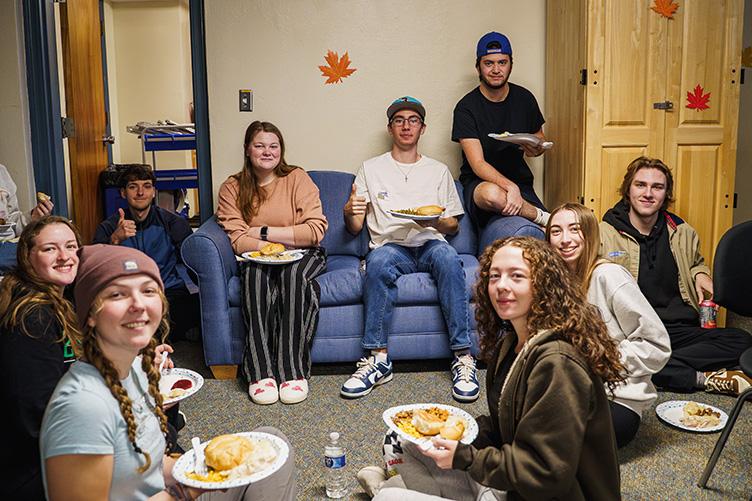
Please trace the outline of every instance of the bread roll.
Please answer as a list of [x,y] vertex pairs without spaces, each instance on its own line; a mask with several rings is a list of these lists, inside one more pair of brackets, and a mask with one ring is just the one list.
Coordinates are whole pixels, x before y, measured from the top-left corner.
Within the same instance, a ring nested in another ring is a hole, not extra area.
[[41,192],[37,192],[36,197],[38,202],[42,203],[46,202],[50,200],[50,197],[46,194],[40,191]]
[[260,249],[260,253],[264,256],[269,256],[278,255],[285,251],[285,245],[278,243],[268,243]]
[[413,412],[413,424],[418,431],[422,434],[431,436],[439,434],[441,428],[444,426],[445,422],[435,415],[422,409],[420,409]]
[[444,212],[445,208],[441,206],[437,205],[424,205],[416,209],[417,214],[423,216],[435,216],[440,215]]
[[206,464],[215,470],[220,471],[230,470],[244,463],[252,453],[253,449],[253,443],[246,437],[234,435],[221,435],[212,439],[206,446],[204,451]]
[[460,440],[462,437],[466,428],[464,420],[455,416],[450,416],[447,420],[445,424],[440,430],[440,437],[450,440]]

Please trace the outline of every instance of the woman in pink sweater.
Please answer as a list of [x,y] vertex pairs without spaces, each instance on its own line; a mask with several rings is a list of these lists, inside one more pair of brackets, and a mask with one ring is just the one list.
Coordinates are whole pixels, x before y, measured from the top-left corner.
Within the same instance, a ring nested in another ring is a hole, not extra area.
[[304,249],[303,259],[288,264],[274,265],[243,262],[241,266],[243,314],[248,333],[242,367],[243,373],[249,383],[249,395],[256,404],[270,404],[279,400],[290,405],[307,398],[310,373],[310,348],[318,321],[319,287],[314,278],[326,269],[325,251],[318,246],[327,228],[317,187],[302,168],[288,165],[284,158],[284,140],[278,128],[269,122],[253,121],[246,130],[244,142],[244,165],[241,171],[229,177],[220,187],[217,219],[228,235],[236,254],[258,250],[270,243],[279,243],[288,248]]

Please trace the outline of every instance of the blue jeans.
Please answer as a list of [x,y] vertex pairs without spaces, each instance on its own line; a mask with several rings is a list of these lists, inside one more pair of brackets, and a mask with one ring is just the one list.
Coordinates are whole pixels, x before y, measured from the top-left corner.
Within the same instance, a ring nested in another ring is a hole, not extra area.
[[370,251],[366,258],[366,271],[364,296],[365,310],[365,331],[361,346],[368,350],[387,347],[387,329],[390,324],[397,297],[396,281],[401,275],[419,272],[429,272],[436,283],[441,309],[448,328],[450,343],[450,347],[453,351],[465,349],[471,346],[469,335],[469,317],[468,296],[465,283],[465,273],[460,259],[455,249],[446,242],[439,240],[431,240],[420,247],[410,248],[395,244],[388,244]]

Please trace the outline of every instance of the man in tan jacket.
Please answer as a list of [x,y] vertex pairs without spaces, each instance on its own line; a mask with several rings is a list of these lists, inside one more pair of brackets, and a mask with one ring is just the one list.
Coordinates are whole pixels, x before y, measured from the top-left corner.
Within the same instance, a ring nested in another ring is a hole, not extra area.
[[699,241],[696,231],[679,217],[665,210],[672,201],[673,189],[673,174],[661,160],[639,156],[628,166],[621,188],[622,199],[604,215],[601,225],[601,255],[625,267],[637,280],[641,290],[665,325],[671,340],[672,355],[665,367],[651,378],[657,386],[677,391],[690,392],[696,389],[736,395],[751,385],[752,381],[737,368],[740,354],[752,345],[752,336],[740,329],[728,328],[705,329],[699,326],[699,304],[705,297],[712,298],[713,284],[710,273],[699,250]]

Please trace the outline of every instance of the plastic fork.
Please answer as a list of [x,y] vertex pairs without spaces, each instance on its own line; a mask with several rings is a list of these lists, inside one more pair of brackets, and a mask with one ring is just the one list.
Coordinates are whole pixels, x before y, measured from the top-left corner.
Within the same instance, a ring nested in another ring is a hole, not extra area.
[[194,436],[191,441],[193,447],[194,453],[194,469],[195,473],[202,476],[206,476],[208,473],[207,467],[205,461],[204,452],[200,442],[199,438]]
[[158,372],[161,374],[168,359],[168,353],[169,352],[165,351],[163,352],[162,353],[162,360],[160,363]]

